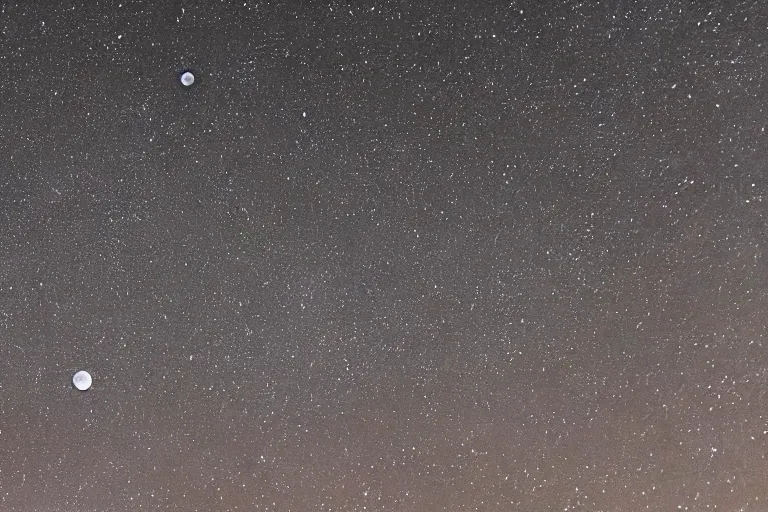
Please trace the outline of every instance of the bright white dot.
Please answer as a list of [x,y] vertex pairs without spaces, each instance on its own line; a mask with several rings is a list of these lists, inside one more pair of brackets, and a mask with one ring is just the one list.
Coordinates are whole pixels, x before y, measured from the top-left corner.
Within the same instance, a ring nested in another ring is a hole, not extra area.
[[189,87],[190,86],[194,83],[195,78],[193,74],[189,72],[186,72],[182,74],[181,79],[181,83],[185,86]]
[[92,384],[92,377],[88,372],[81,370],[74,374],[72,381],[74,385],[77,389],[81,391],[85,391],[89,389]]

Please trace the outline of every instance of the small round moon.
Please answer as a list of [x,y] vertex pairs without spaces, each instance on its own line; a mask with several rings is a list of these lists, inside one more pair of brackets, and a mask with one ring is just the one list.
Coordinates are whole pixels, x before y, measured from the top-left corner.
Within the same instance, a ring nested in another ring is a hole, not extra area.
[[190,72],[184,72],[181,76],[180,80],[181,80],[182,85],[186,86],[187,87],[192,86],[195,80],[195,79],[194,75]]
[[91,387],[92,383],[92,377],[88,372],[81,370],[74,374],[72,380],[73,384],[78,390],[82,391],[86,391]]

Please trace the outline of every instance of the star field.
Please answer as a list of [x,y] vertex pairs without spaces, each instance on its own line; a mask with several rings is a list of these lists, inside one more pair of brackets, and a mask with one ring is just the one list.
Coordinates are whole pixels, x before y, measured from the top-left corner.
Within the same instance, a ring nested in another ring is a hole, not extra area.
[[[6,1],[0,11],[0,511],[447,511],[768,511],[768,353],[768,260],[766,137],[768,8],[757,2],[362,2],[64,2],[56,6]],[[73,389],[72,376],[80,369],[94,377],[89,391]],[[195,75],[190,88],[179,83],[187,69]]]

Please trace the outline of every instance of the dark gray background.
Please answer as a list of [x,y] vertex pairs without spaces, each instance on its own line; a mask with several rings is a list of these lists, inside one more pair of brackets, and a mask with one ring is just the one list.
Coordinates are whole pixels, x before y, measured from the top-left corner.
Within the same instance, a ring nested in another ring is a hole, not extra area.
[[[768,6],[761,2],[382,2],[378,3],[126,2],[2,2],[0,63],[0,511],[258,510],[265,511],[511,511],[762,510],[768,497],[767,317],[766,134]],[[70,379],[78,368],[92,372],[93,388],[85,394],[72,389]],[[177,81],[182,69],[194,68],[198,82],[187,91]]]

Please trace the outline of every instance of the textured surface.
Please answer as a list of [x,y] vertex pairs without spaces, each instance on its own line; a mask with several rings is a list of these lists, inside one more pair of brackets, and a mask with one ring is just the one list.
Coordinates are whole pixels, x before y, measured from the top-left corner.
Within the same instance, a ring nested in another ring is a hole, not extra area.
[[[610,2],[476,2],[454,7],[441,2],[325,5],[127,1],[123,4],[2,2],[0,51],[0,507],[3,511],[244,510],[273,511],[509,511],[767,510],[768,434],[766,327],[768,317],[766,104],[767,8],[760,2],[655,3]],[[72,389],[71,376],[80,368],[93,374],[93,388],[84,394]],[[181,88],[179,72],[194,71],[195,87]]]

